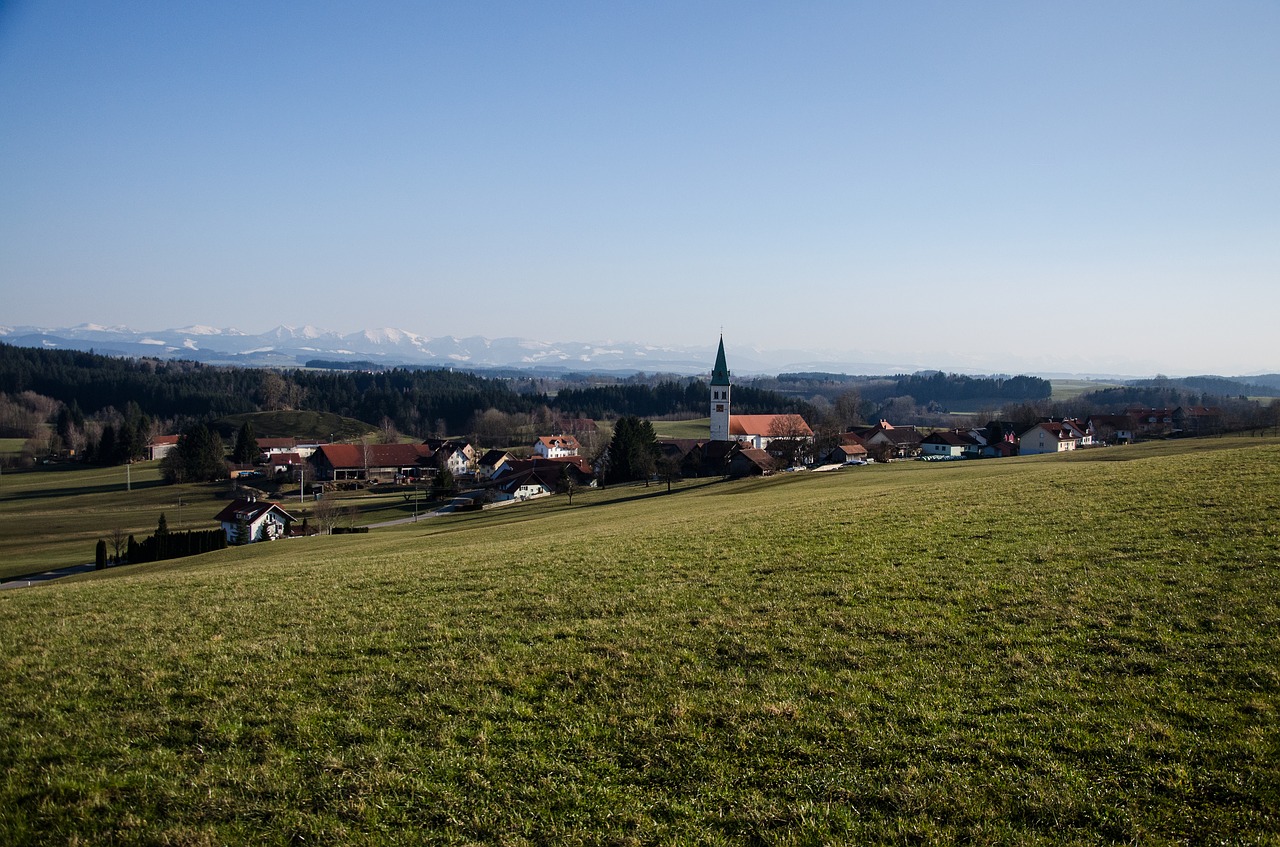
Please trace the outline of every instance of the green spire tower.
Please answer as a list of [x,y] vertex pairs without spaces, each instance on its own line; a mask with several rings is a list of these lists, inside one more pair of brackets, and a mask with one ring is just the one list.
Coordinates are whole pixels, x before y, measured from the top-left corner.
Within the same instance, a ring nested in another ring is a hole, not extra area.
[[712,373],[710,407],[710,439],[714,441],[729,441],[730,407],[730,373],[727,367],[723,341],[723,336],[721,336],[716,361]]

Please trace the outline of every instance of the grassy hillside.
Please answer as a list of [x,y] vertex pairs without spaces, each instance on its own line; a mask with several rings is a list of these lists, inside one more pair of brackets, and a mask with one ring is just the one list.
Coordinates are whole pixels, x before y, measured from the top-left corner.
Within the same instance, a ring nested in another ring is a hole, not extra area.
[[106,468],[60,465],[35,471],[0,474],[0,578],[93,561],[96,541],[118,528],[124,534],[150,535],[163,512],[171,531],[215,528],[212,518],[225,506],[231,485],[165,485],[161,480],[157,462],[145,462]]
[[921,463],[696,486],[665,495],[655,488],[615,489],[471,519],[447,519],[360,536],[280,542],[0,594],[0,841],[7,843],[620,843],[1272,843],[1280,826],[1280,580],[1274,516],[1280,506],[1280,444],[1220,439],[1193,453],[1183,444],[935,467]]

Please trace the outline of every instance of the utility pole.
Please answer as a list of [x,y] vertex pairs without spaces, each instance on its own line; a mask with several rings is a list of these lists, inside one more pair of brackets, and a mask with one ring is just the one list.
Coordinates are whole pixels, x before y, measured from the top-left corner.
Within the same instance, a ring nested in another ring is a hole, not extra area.
[[126,490],[131,492],[131,462],[127,460],[126,465]]

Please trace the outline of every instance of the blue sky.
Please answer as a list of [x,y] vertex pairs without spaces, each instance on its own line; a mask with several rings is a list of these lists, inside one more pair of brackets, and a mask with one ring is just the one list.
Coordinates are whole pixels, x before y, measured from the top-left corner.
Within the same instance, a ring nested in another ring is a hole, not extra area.
[[435,335],[710,344],[721,329],[737,345],[836,351],[861,360],[1012,371],[1243,373],[1280,370],[1280,49],[1280,3],[992,3],[104,3],[0,2],[0,325],[124,324],[150,330],[199,323],[258,332],[282,323],[341,331],[390,326]]

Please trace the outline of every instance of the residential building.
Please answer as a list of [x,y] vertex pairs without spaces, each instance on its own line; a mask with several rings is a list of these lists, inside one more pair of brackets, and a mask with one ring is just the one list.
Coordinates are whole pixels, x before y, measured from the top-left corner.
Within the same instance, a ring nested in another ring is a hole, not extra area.
[[236,500],[226,506],[215,518],[226,533],[229,544],[242,544],[284,538],[290,526],[297,519],[277,504],[250,498]]

